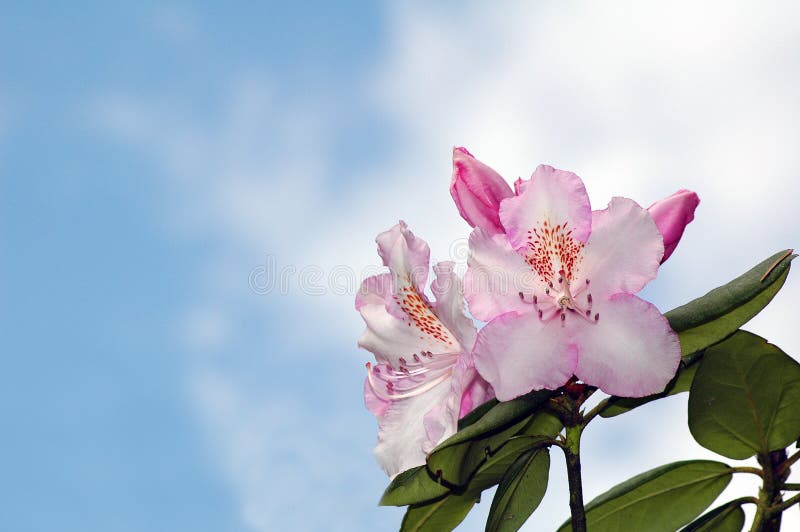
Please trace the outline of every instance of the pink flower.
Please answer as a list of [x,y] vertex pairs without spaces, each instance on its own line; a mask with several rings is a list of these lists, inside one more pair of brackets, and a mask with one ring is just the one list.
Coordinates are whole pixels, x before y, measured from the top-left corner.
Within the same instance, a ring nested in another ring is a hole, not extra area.
[[[462,146],[453,149],[453,173],[450,190],[451,194],[462,217],[473,227],[479,227],[491,235],[504,232],[499,216],[500,205],[502,200],[513,195],[520,195],[529,181],[518,179],[514,182],[514,192],[500,175],[491,168],[475,158]],[[665,251],[662,263],[671,255],[681,238],[685,228],[694,218],[694,212],[699,202],[698,194],[682,189],[669,196],[656,202],[647,209],[663,236]]]
[[413,235],[403,221],[377,236],[378,251],[390,272],[365,279],[356,298],[356,307],[366,323],[366,329],[357,344],[375,355],[378,364],[368,363],[364,391],[366,407],[377,417],[379,427],[378,442],[375,453],[379,463],[389,476],[424,463],[428,452],[456,431],[458,419],[492,396],[489,386],[476,372],[470,353],[477,334],[472,320],[465,315],[461,284],[451,262],[441,262],[434,266],[436,277],[431,286],[436,301],[431,302],[424,293],[429,267],[429,249],[427,243]]
[[665,251],[662,263],[667,260],[677,246],[683,234],[685,228],[694,218],[694,212],[700,201],[696,193],[682,189],[669,196],[656,202],[647,209],[654,220],[663,237]]
[[634,295],[655,277],[664,253],[664,241],[656,224],[648,212],[630,199],[614,197],[605,210],[592,211],[583,183],[577,175],[542,165],[537,168],[530,181],[518,185],[519,195],[503,200],[498,214],[505,234],[491,234],[477,227],[470,238],[471,255],[464,288],[473,316],[489,322],[479,333],[473,354],[477,370],[493,387],[499,400],[507,400],[535,389],[556,389],[574,376],[610,394],[637,397],[661,391],[675,373],[680,359],[680,343],[658,308]]

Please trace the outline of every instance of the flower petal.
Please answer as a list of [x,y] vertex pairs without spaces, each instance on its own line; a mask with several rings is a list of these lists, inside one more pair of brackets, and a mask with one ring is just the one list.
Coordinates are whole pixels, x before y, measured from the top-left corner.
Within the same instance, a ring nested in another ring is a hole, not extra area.
[[578,176],[571,172],[556,169],[546,165],[540,165],[533,174],[527,186],[517,188],[522,190],[519,195],[502,200],[500,211],[500,218],[512,247],[517,250],[524,252],[527,248],[530,231],[547,221],[553,226],[568,223],[572,238],[585,243],[591,229],[591,209],[589,199],[582,181]]
[[410,359],[416,354],[427,351],[437,354],[453,351],[455,346],[442,341],[420,329],[412,319],[399,319],[388,311],[385,304],[364,304],[359,310],[366,325],[366,329],[358,341],[358,346],[373,353],[377,360],[398,366],[401,358]]
[[[470,312],[478,319],[488,321],[506,312],[513,311],[520,313],[532,312],[533,308],[530,302],[536,283],[535,275],[519,254],[511,246],[504,235],[490,235],[477,227],[472,233],[469,240],[470,252],[468,267],[464,280],[464,292],[469,305]],[[518,295],[523,292],[523,298]],[[522,299],[527,297],[527,303]]]
[[451,194],[462,217],[473,227],[480,227],[492,234],[503,232],[498,213],[501,200],[513,194],[509,185],[498,173],[472,156],[464,147],[453,149],[453,172],[450,190]]
[[563,385],[573,375],[577,360],[577,348],[569,339],[570,326],[559,320],[542,321],[531,313],[522,315],[512,312],[496,318],[479,331],[473,355],[477,370],[492,386],[499,401],[506,401],[537,389],[555,389]]
[[657,227],[648,213],[632,200],[615,196],[605,210],[593,212],[592,233],[584,248],[579,278],[591,280],[589,289],[595,298],[608,297],[619,292],[630,293],[637,292],[656,276],[663,252],[663,241]]
[[430,390],[422,394],[404,399],[389,401],[378,417],[378,442],[374,452],[378,462],[385,472],[392,477],[405,470],[424,464],[426,459],[426,454],[445,438],[456,432],[457,423],[458,398],[453,390],[450,380],[445,380]]
[[668,322],[655,306],[633,295],[619,293],[603,303],[599,310],[599,320],[595,323],[575,328],[574,338],[579,345],[578,363],[574,373],[586,383],[597,386],[606,393],[627,397],[640,397],[661,392],[674,375],[680,362],[681,352],[678,337],[669,326]]
[[422,294],[428,277],[430,251],[428,245],[423,239],[416,237],[407,227],[406,223],[402,220],[390,229],[379,234],[376,238],[378,246],[378,252],[382,259],[385,266],[389,267],[395,281],[394,288],[395,292],[410,284],[418,294]]
[[685,228],[694,218],[694,213],[700,201],[696,193],[682,189],[651,205],[647,210],[654,220],[663,237],[664,247],[664,255],[661,262],[666,261],[679,243]]
[[392,277],[390,273],[385,273],[366,278],[362,282],[360,289],[356,295],[355,304],[356,310],[360,310],[364,305],[373,304],[382,305],[391,299],[391,283]]
[[477,332],[473,321],[465,314],[463,293],[460,279],[453,270],[454,264],[451,260],[435,264],[434,269],[436,277],[431,285],[431,289],[436,299],[434,309],[437,317],[448,330],[452,332],[465,351],[469,354],[474,344]]
[[464,364],[459,364],[454,371],[454,379],[460,379],[462,383],[462,392],[459,412],[458,417],[459,419],[495,396],[494,391],[487,381],[483,379],[474,367],[462,367]]

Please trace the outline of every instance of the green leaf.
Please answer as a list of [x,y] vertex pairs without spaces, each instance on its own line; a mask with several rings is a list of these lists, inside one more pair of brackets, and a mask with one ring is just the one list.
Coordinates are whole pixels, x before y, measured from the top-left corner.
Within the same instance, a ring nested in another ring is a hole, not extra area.
[[440,497],[448,492],[448,488],[440,484],[429,472],[427,468],[423,465],[405,471],[399,474],[394,478],[386,489],[379,503],[382,506],[404,506],[412,504],[425,502]]
[[706,350],[692,385],[689,400],[689,428],[696,441],[708,449],[730,458],[741,459],[783,448],[796,440],[800,435],[800,365],[776,347],[757,335],[744,331],[739,331],[728,339]]
[[[587,527],[592,532],[617,532],[621,530],[646,530],[650,532],[672,532],[689,522],[707,508],[729,483],[732,476],[731,468],[720,462],[700,460],[671,463],[638,475],[618,485],[591,501],[586,507]],[[572,526],[569,520],[560,527],[559,532],[568,532]]]
[[477,407],[463,417],[458,422],[458,429],[459,431],[473,424],[486,414],[490,410],[500,402],[496,399],[492,399]]
[[745,514],[741,507],[742,501],[731,501],[712,510],[697,519],[685,527],[681,532],[740,532],[744,526]]
[[466,494],[459,495],[451,493],[440,498],[426,503],[413,505],[408,508],[401,524],[400,532],[438,532],[451,531],[462,522],[476,501],[476,497]]
[[699,358],[692,361],[682,361],[677,372],[675,377],[671,380],[662,392],[648,396],[639,398],[630,398],[614,396],[609,398],[607,406],[600,412],[600,416],[608,418],[616,416],[629,411],[637,407],[661,398],[689,391],[693,379],[698,366]]
[[753,317],[767,305],[782,286],[788,274],[791,262],[795,256],[790,249],[777,253],[757,265],[746,273],[723,286],[713,289],[705,295],[665,314],[673,330],[679,333],[683,356],[690,355],[724,339]]
[[429,471],[451,485],[464,486],[470,478],[485,460],[487,455],[491,455],[512,436],[520,432],[528,422],[528,418],[553,395],[553,391],[543,390],[530,393],[510,401],[498,403],[491,408],[478,419],[446,440],[434,449],[428,457],[427,464]]
[[547,489],[550,462],[548,449],[530,449],[513,463],[500,483],[492,503],[486,526],[486,532],[502,532],[518,530],[539,505]]

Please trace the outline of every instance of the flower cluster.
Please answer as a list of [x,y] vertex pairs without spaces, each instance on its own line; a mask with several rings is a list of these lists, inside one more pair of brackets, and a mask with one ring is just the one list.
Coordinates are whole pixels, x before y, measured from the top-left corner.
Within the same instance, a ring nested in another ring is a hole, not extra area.
[[[672,254],[699,202],[697,194],[683,189],[645,209],[628,198],[614,197],[604,210],[592,211],[583,181],[573,173],[540,164],[529,180],[517,179],[513,190],[501,176],[461,147],[453,150],[452,196],[462,217],[474,228],[469,240],[470,254],[463,286],[450,261],[433,265],[432,300],[425,293],[429,269],[429,247],[402,222],[377,236],[378,252],[390,272],[365,279],[355,303],[367,326],[358,344],[375,355],[376,363],[368,363],[364,391],[366,406],[378,418],[379,432],[375,454],[388,476],[424,463],[427,453],[457,430],[458,419],[488,399],[509,400],[536,389],[557,389],[574,377],[609,394],[636,398],[661,391],[676,372],[681,355],[679,340],[658,308],[634,295],[656,276],[659,266]],[[486,323],[479,332],[464,309],[465,298],[472,316]]]

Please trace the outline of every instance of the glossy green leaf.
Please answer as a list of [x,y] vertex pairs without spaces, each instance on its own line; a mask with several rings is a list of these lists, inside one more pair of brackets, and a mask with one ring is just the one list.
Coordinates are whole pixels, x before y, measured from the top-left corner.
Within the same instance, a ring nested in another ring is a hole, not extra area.
[[607,405],[599,414],[603,417],[613,417],[629,411],[637,407],[661,398],[689,391],[693,379],[698,366],[699,358],[691,362],[682,361],[680,366],[676,375],[668,384],[663,392],[640,398],[629,398],[613,396],[609,398]]
[[679,333],[682,352],[685,356],[701,350],[727,337],[762,310],[782,287],[790,268],[790,264],[795,256],[789,249],[775,254],[762,262],[741,276],[726,284],[712,290],[705,295],[665,314],[673,330]]
[[741,507],[741,501],[732,501],[716,508],[703,515],[682,529],[681,532],[741,532],[744,526],[745,514]]
[[427,468],[423,465],[400,473],[394,478],[386,489],[379,503],[382,506],[402,506],[429,501],[440,497],[448,492],[448,488],[439,483],[429,472]]
[[461,523],[475,503],[476,498],[467,494],[458,495],[454,494],[448,494],[436,500],[421,504],[410,506],[406,512],[400,528],[401,532],[446,532],[452,530]]
[[548,448],[528,450],[513,463],[500,483],[492,502],[486,526],[486,532],[505,532],[518,530],[539,505],[546,492],[548,481],[550,460]]
[[486,414],[490,410],[500,402],[496,399],[492,399],[477,407],[463,417],[458,422],[458,429],[459,431],[473,424]]
[[530,393],[513,400],[496,404],[478,419],[446,440],[434,449],[428,457],[427,464],[429,471],[451,485],[464,486],[470,478],[485,460],[487,455],[492,454],[512,436],[520,432],[528,422],[528,418],[538,410],[552,395],[552,391],[544,390]]
[[732,459],[742,459],[786,447],[800,437],[800,365],[776,347],[757,335],[744,331],[739,331],[728,339],[706,350],[692,385],[689,400],[689,428],[697,442],[710,450]]
[[[593,500],[586,506],[587,526],[591,532],[615,532],[631,530],[646,530],[650,532],[673,532],[693,519],[712,503],[730,482],[732,471],[727,465],[716,461],[697,460],[671,463],[638,475],[616,486]],[[571,525],[570,519],[560,527],[559,532],[569,532]]]

